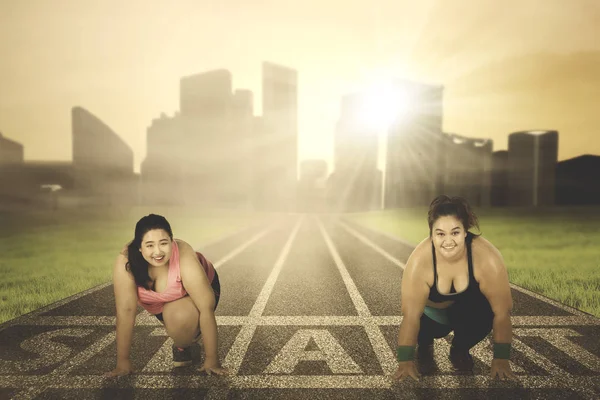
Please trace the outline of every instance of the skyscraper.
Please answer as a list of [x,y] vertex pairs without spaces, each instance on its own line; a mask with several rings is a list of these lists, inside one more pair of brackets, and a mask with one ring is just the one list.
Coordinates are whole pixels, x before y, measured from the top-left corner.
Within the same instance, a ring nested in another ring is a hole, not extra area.
[[72,107],[72,134],[73,168],[75,179],[75,187],[81,194],[92,195],[102,201],[115,202],[137,202],[138,194],[137,180],[133,171],[133,150],[126,142],[100,119],[88,111],[80,107]]
[[262,83],[263,93],[263,116],[260,124],[261,128],[255,138],[255,144],[257,148],[256,171],[261,180],[265,181],[260,190],[265,191],[258,197],[269,203],[260,205],[261,208],[273,208],[280,211],[289,211],[295,209],[296,194],[298,177],[297,168],[298,135],[297,128],[297,72],[292,69],[270,63],[264,62],[262,66],[263,79]]
[[509,206],[546,206],[555,204],[555,186],[556,166],[558,158],[558,132],[551,130],[531,131],[516,132],[509,135],[508,144],[509,188]]
[[23,163],[24,159],[24,150],[23,145],[17,142],[11,140],[5,137],[0,132],[0,164],[6,164]]
[[395,86],[395,90],[399,91],[406,100],[402,105],[403,109],[398,109],[397,117],[387,134],[387,150],[385,180],[385,208],[420,206],[427,205],[437,193],[440,187],[439,159],[444,147],[442,129],[443,97],[443,86],[429,85],[407,81],[398,81]]
[[489,139],[471,138],[451,133],[444,153],[445,163],[437,165],[443,170],[444,194],[451,196],[460,196],[466,199],[472,206],[491,206],[491,189],[492,155],[493,141]]
[[380,174],[377,169],[378,151],[378,131],[374,128],[364,124],[359,117],[367,99],[364,93],[355,93],[344,96],[342,100],[340,117],[336,126],[334,142],[334,172],[328,189],[330,201],[335,208],[343,210],[364,210],[380,208],[381,189]]
[[308,160],[303,160],[300,164],[300,176],[298,184],[298,209],[302,211],[321,211],[324,209],[325,193],[325,186],[328,166],[326,160],[313,159]]
[[492,157],[492,173],[491,196],[491,206],[495,207],[498,206],[507,206],[508,204],[509,193],[508,178],[508,151],[506,150],[493,152]]
[[[250,198],[252,168],[250,164],[253,118],[253,95],[251,91],[240,89],[233,91],[231,72],[221,69],[180,78],[180,111],[171,117],[163,115],[153,121],[147,132],[147,156],[142,165],[142,177],[148,201],[173,204],[177,203],[215,205],[223,206],[230,205],[238,206],[247,204]],[[153,187],[169,188],[165,193],[154,191]]]
[[223,69],[218,69],[183,77],[180,80],[180,111],[182,116],[187,117],[198,117],[207,119],[214,118],[221,118],[226,117],[230,110],[232,103],[232,75],[230,71]]

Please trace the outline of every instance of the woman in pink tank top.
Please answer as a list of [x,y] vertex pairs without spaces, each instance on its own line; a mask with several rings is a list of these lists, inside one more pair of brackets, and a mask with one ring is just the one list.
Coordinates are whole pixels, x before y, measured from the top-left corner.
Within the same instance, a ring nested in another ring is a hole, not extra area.
[[205,351],[205,360],[200,370],[210,374],[224,375],[229,372],[220,365],[217,353],[218,344],[216,319],[214,314],[220,295],[220,286],[218,276],[212,264],[202,254],[195,252],[190,245],[178,239],[174,239],[170,224],[163,216],[151,214],[140,219],[136,225],[134,238],[117,258],[113,276],[116,305],[117,365],[107,376],[118,376],[130,374],[132,370],[129,354],[138,304],[150,313],[155,315],[165,326],[167,333],[173,340],[173,362],[175,367],[192,365],[190,345],[202,338]]

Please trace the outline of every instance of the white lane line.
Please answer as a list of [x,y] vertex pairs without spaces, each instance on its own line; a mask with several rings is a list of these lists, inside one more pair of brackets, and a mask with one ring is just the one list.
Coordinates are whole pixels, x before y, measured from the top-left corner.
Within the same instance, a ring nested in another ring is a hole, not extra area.
[[291,249],[294,240],[303,222],[304,217],[300,217],[292,231],[279,256],[257,299],[249,314],[250,317],[257,317],[262,316],[277,279],[281,271]]
[[[321,221],[317,217],[316,221],[323,237],[338,269],[359,316],[362,317],[371,317],[371,314],[366,304],[343,262],[334,244],[329,235],[326,231]],[[367,319],[364,325],[366,332],[376,356],[385,375],[392,374],[398,366],[392,352],[379,327],[372,322],[372,320]]]
[[405,264],[395,257],[393,256],[376,244],[345,223],[340,221],[336,222],[366,245],[370,247],[384,257],[397,266],[403,269],[405,268]]
[[359,316],[364,317],[370,317],[372,316],[365,302],[352,279],[331,239],[325,230],[321,222],[317,219],[317,223],[320,230],[342,278]]
[[116,332],[110,332],[90,346],[67,361],[59,367],[52,371],[49,375],[68,375],[72,369],[83,364],[99,353],[114,342],[116,339]]
[[172,348],[173,342],[172,338],[168,337],[165,327],[158,327],[151,332],[149,336],[158,336],[167,337],[160,349],[156,352],[152,358],[145,366],[142,371],[145,373],[158,373],[156,372],[166,373],[171,371],[173,367]]
[[544,356],[540,354],[533,349],[522,341],[513,337],[512,346],[515,350],[520,352],[524,354],[527,358],[549,374],[555,376],[570,375]]
[[542,338],[567,355],[594,372],[600,372],[600,358],[585,349],[567,338],[570,337],[579,337],[583,335],[571,329],[560,328],[554,329],[549,329],[543,328],[533,329],[515,329],[513,334],[520,336],[534,336]]
[[516,290],[529,296],[563,310],[570,313],[581,317],[593,319],[598,319],[592,315],[571,307],[558,302],[554,300],[514,284],[510,283],[510,287]]
[[[484,339],[478,343],[471,349],[472,355],[481,361],[484,365],[486,369],[486,373],[490,372],[490,368],[492,363],[493,357],[493,348],[491,345],[490,341]],[[511,358],[514,358],[509,360],[509,364],[511,368],[511,371],[517,374],[525,374],[527,373],[519,364],[515,363],[514,357]],[[446,359],[449,352],[449,348],[448,347],[448,353],[446,353]],[[513,338],[514,341],[518,339]]]
[[542,327],[553,326],[595,326],[600,325],[600,319],[594,318],[590,318],[587,316],[583,317],[579,316],[511,316],[511,319],[513,326],[533,326],[537,325]]
[[353,225],[357,225],[366,230],[388,238],[404,245],[411,248],[415,248],[417,244],[408,241],[384,231],[381,231],[363,224],[358,223],[351,220],[345,217],[341,217],[338,221],[340,222],[344,221],[344,223],[348,225],[352,224]]
[[[0,331],[1,331],[10,326],[17,325],[22,325],[21,320],[35,318],[42,314],[62,306],[68,303],[112,285],[112,281],[110,281],[91,288],[53,303],[24,315],[18,317],[0,324]],[[247,229],[248,229],[261,224],[257,224],[252,226],[243,228],[233,233],[229,233],[209,242],[201,247],[205,248],[215,243],[223,241],[238,234]],[[233,253],[216,262],[221,265],[238,254],[233,254]],[[277,223],[273,221],[266,230],[270,230]],[[252,243],[248,243],[245,245],[249,245]]]
[[254,243],[259,240],[269,232],[273,230],[276,225],[275,222],[268,227],[254,236],[249,240],[241,245],[225,256],[221,259],[214,263],[213,264],[214,268],[218,269],[224,264],[229,261],[242,252],[247,248]]
[[[70,371],[76,367],[81,365],[96,355],[115,340],[116,336],[116,332],[110,332],[92,345],[80,353],[76,354],[73,358],[68,359],[61,365],[48,374],[44,375],[44,379],[62,379],[69,374]],[[36,385],[19,392],[12,399],[25,400],[29,400],[38,397],[41,393],[45,391],[46,387],[40,385]]]
[[[301,216],[297,222],[282,250],[270,274],[248,316],[254,318],[261,316],[265,308],[270,295],[280,272],[288,255],[294,240],[305,217]],[[225,359],[224,365],[227,367],[232,375],[236,375],[239,370],[253,336],[256,329],[257,325],[244,325],[237,336]]]
[[268,225],[266,226],[274,225],[275,221],[267,223],[265,219],[263,219],[256,223],[248,226],[243,227],[235,231],[210,240],[204,243],[200,247],[203,249],[216,245],[216,244],[226,240],[243,233],[245,231],[250,231],[263,225]]
[[214,269],[219,269],[222,265],[229,261],[246,249],[255,242],[259,240],[268,233],[272,231],[275,227],[277,223],[273,223],[255,235],[251,239],[239,246],[231,252],[212,265],[216,268]]
[[[355,388],[355,389],[389,389],[394,385],[398,390],[410,390],[414,388],[445,390],[445,389],[485,389],[494,381],[488,375],[460,376],[459,375],[430,375],[430,376],[422,376],[421,380],[417,382],[411,381],[407,388],[403,383],[393,383],[390,378],[378,375],[360,375],[360,376],[269,376],[270,375],[232,376],[227,380],[230,388],[239,388],[239,389],[294,389],[295,388],[318,389]],[[150,388],[179,389],[179,388],[193,389],[193,388],[214,388],[215,378],[200,375],[174,375],[171,380],[158,379],[156,375],[139,374],[134,383],[124,388],[119,383],[99,375],[68,375],[68,376],[15,376],[15,375],[0,375],[0,387],[26,390],[38,386],[55,389],[106,389],[106,388],[120,388],[126,389],[127,387],[151,389]],[[525,389],[572,389],[577,390],[583,387],[591,388],[597,383],[597,376],[519,376],[520,387]],[[507,389],[515,387],[507,383],[504,386]],[[502,383],[496,380],[497,387],[502,387]]]
[[[511,288],[558,308],[581,317],[596,319],[596,317],[572,307],[565,305],[554,300],[514,284],[510,283]],[[398,260],[397,259],[382,249],[381,251],[377,250],[378,246],[352,228],[347,223],[341,221],[337,221],[337,223],[342,226],[364,243],[375,249],[383,256],[402,268],[404,264],[392,261],[392,259]],[[416,247],[416,246],[388,233],[380,231],[365,225],[360,225],[361,227],[368,231],[390,238],[390,239],[408,246],[412,248]]]
[[36,385],[34,386],[28,387],[25,389],[16,393],[13,397],[10,398],[13,400],[29,400],[37,398],[40,394],[46,390],[46,387],[41,387]]
[[[367,323],[383,326],[400,326],[403,316],[373,316],[369,317],[351,316],[264,316],[257,317],[241,316],[216,316],[217,325],[262,325],[285,326],[330,325],[334,326],[349,325],[363,325]],[[22,321],[17,326],[114,326],[117,318],[106,316],[41,316],[36,318],[30,318]],[[561,326],[600,326],[600,319],[590,319],[586,317],[570,316],[511,316],[512,326],[537,326],[549,329]],[[160,322],[152,315],[143,310],[136,318],[136,326],[163,326]]]

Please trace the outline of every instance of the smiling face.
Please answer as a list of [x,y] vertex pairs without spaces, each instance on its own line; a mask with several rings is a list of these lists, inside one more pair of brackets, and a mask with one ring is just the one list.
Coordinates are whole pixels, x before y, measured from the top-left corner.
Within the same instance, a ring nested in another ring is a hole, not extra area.
[[456,216],[448,215],[439,217],[434,223],[432,227],[432,240],[436,249],[441,256],[451,260],[461,254],[465,248],[465,241],[467,233],[462,223]]
[[162,229],[152,229],[143,236],[140,251],[144,259],[152,266],[160,266],[167,265],[172,253],[172,242],[168,232]]

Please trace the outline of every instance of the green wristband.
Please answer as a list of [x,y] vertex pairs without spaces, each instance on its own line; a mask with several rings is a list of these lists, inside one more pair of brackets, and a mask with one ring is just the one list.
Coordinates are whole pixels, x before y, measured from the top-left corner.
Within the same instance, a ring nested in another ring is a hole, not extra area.
[[498,359],[509,359],[510,355],[511,343],[494,343],[493,348],[493,358]]
[[397,356],[397,360],[400,362],[406,361],[410,361],[414,359],[414,355],[416,346],[399,346],[398,345],[396,354]]

